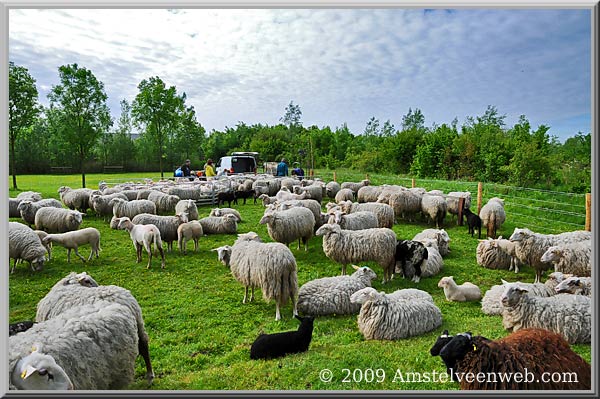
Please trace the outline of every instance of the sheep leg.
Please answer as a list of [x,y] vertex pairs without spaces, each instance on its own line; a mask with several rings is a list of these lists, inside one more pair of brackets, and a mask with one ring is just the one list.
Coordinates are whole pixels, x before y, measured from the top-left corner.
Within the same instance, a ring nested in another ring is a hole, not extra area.
[[153,253],[151,249],[149,252],[148,250],[148,256],[149,258],[147,266],[147,269],[150,269],[151,268],[151,264]]
[[15,272],[14,271],[16,268],[18,259],[15,258],[14,261],[13,267],[11,269],[11,274]]
[[342,264],[342,275],[346,275],[346,264]]
[[253,301],[254,299],[254,288],[252,285],[251,290],[251,294],[250,301]]
[[199,248],[199,240],[198,238],[194,238],[194,252],[198,252],[197,251]]
[[305,248],[306,253],[308,250],[308,243],[309,239],[307,238],[302,237],[304,238],[302,238]]
[[154,377],[153,369],[152,369],[149,352],[148,338],[147,335],[144,337],[140,337],[138,344],[138,350],[140,354],[144,360],[147,370],[146,377],[149,385],[151,385],[153,381]]
[[276,301],[276,315],[275,320],[278,321],[281,319],[280,310],[279,301]]
[[70,263],[70,258],[71,250],[69,247],[67,255],[67,262]]
[[86,260],[83,256],[79,254],[78,249],[76,246],[74,249],[76,255],[77,255],[85,264]]
[[246,285],[245,290],[245,292],[244,297],[242,302],[243,302],[244,305],[247,301],[248,292],[248,288]]
[[294,295],[292,295],[291,298],[291,300],[293,308],[293,316],[297,316],[298,315],[297,306],[297,301]]
[[[88,256],[87,261],[90,261],[92,258],[94,254],[95,252],[96,254],[97,255],[97,251],[94,250],[94,247],[92,247],[89,257]],[[95,256],[97,257],[99,256]]]
[[162,246],[159,246],[158,249],[161,256],[161,269],[164,269],[165,267],[165,257],[164,252]]

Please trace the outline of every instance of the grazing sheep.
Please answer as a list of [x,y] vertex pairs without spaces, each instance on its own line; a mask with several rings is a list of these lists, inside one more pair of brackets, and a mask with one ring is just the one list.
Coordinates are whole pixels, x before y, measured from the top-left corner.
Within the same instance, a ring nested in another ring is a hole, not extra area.
[[398,185],[384,185],[382,190],[379,195],[376,201],[377,202],[382,203],[389,204],[389,201],[392,194],[396,194],[405,190],[406,190],[406,188],[402,186]]
[[123,230],[127,230],[136,250],[137,263],[141,262],[142,254],[142,249],[146,249],[149,259],[147,266],[148,270],[150,268],[153,254],[151,247],[153,243],[156,250],[157,248],[161,256],[161,268],[165,268],[165,260],[160,231],[154,224],[135,224],[127,217],[123,217],[119,219],[118,225],[118,229]]
[[371,287],[367,287],[356,292],[351,297],[351,301],[362,305],[358,318],[358,326],[360,331],[367,340],[394,340],[424,334],[442,325],[442,314],[433,302],[427,300],[392,298],[384,293],[380,293]]
[[443,222],[446,216],[447,208],[446,200],[443,196],[433,195],[428,193],[422,196],[421,203],[421,210],[425,216],[435,223],[437,229],[439,229]]
[[76,255],[84,262],[87,260],[79,254],[78,249],[79,246],[89,244],[91,247],[91,251],[87,261],[91,260],[92,256],[95,255],[97,259],[99,257],[100,245],[100,232],[94,228],[90,227],[79,230],[58,234],[47,234],[42,240],[42,244],[46,246],[51,243],[55,243],[67,249],[67,262],[70,263],[70,256],[71,250],[74,250]]
[[282,357],[288,354],[307,352],[312,338],[314,318],[309,316],[303,317],[295,315],[296,318],[301,321],[297,331],[292,331],[270,334],[260,334],[253,343],[250,350],[250,358],[254,360],[261,359],[270,359]]
[[343,212],[349,214],[361,211],[369,211],[376,214],[378,221],[378,227],[383,228],[392,228],[395,220],[394,211],[392,207],[386,204],[380,203],[353,203],[349,201],[343,201],[337,204]]
[[315,200],[320,203],[322,202],[323,192],[322,186],[314,185],[305,187],[297,186],[293,188],[295,194],[302,195],[300,194],[306,193],[306,199],[311,199]]
[[303,207],[309,209],[313,214],[315,221],[314,231],[320,227],[324,223],[321,216],[321,204],[317,201],[313,199],[304,199],[302,200],[290,200],[279,203],[276,207],[277,210],[284,210],[289,209],[293,207]]
[[374,271],[368,267],[360,267],[352,265],[356,271],[351,275],[321,278],[309,281],[300,287],[297,306],[300,313],[314,316],[335,315],[356,314],[360,309],[360,304],[350,303],[350,296],[355,292],[363,288],[371,286],[371,281],[377,277]]
[[434,239],[437,243],[437,248],[442,257],[447,256],[450,252],[449,246],[450,238],[447,232],[443,229],[438,230],[436,229],[427,229],[419,233],[418,233],[413,237],[412,241],[419,241],[424,243],[428,239]]
[[358,191],[361,187],[370,185],[370,180],[366,179],[359,182],[344,182],[340,185],[341,189],[348,189],[352,190],[355,199],[358,192]]
[[438,283],[438,287],[443,288],[445,296],[447,301],[456,301],[460,302],[471,301],[477,301],[482,298],[481,294],[481,290],[476,285],[469,282],[465,282],[459,286],[453,279],[453,275],[448,277],[443,277]]
[[410,190],[402,189],[401,190],[394,192],[389,195],[388,204],[392,207],[395,216],[397,220],[401,217],[410,221],[415,221],[415,215],[421,211],[422,196],[421,196]]
[[35,215],[39,209],[43,207],[47,207],[62,208],[61,202],[55,199],[44,199],[39,201],[34,202],[30,200],[24,200],[19,203],[17,209],[20,214],[21,218],[30,226],[35,224]]
[[591,240],[588,240],[579,242],[550,247],[545,251],[540,260],[543,262],[553,263],[555,271],[572,274],[583,277],[589,277],[591,274],[592,264],[591,260],[592,246]]
[[422,274],[422,268],[427,261],[429,253],[424,244],[418,241],[404,240],[398,240],[397,243],[395,253],[395,260],[396,264],[395,273],[401,273],[406,278],[412,279],[413,282],[419,282]]
[[557,285],[555,289],[557,293],[566,293],[591,297],[592,285],[592,281],[591,277],[584,277],[570,276],[562,281]]
[[45,255],[47,251],[41,242],[37,234],[30,228],[22,223],[14,222],[9,222],[8,236],[9,240],[9,258],[14,260],[14,264],[10,272],[13,273],[16,267],[18,260],[24,260],[28,262],[33,271],[38,271],[42,270],[46,259]]
[[464,198],[463,209],[470,208],[471,204],[471,193],[467,191],[468,192],[449,192],[446,196],[447,212],[453,215],[458,215],[459,207],[459,202],[460,198]]
[[496,238],[497,230],[501,228],[506,219],[506,214],[504,208],[504,200],[496,197],[489,200],[481,209],[479,213],[483,226],[487,228],[487,233],[488,237]]
[[93,190],[86,188],[76,189],[72,189],[66,186],[61,186],[58,190],[59,195],[62,202],[66,207],[72,210],[77,210],[81,212],[85,213],[90,206],[89,203],[91,193],[92,194]]
[[26,331],[32,327],[35,323],[32,321],[21,321],[23,322],[11,323],[9,326],[9,336],[12,336],[18,334],[18,333]]
[[515,284],[507,283],[501,300],[504,307],[503,314],[503,327],[510,331],[517,331],[524,328],[543,328],[561,334],[570,343],[589,343],[591,339],[591,299],[582,295],[559,294],[546,298],[532,296],[528,293],[529,289]]
[[118,217],[127,217],[131,219],[140,214],[156,214],[157,212],[156,206],[153,201],[145,200],[140,200],[126,201],[122,199],[118,198],[114,198],[108,204],[113,207],[113,216]]
[[328,218],[328,224],[338,224],[343,230],[360,230],[374,228],[378,227],[377,215],[372,212],[362,211],[353,213],[348,215],[340,210],[330,210]]
[[346,189],[341,189],[335,194],[334,198],[335,202],[339,204],[340,203],[346,201],[353,201],[354,197],[354,194],[352,190],[345,188]]
[[40,201],[42,198],[40,193],[29,191],[25,192],[21,192],[16,198],[9,198],[9,218],[16,218],[21,217],[18,207],[21,202],[27,200],[34,202]]
[[357,202],[361,203],[372,202],[377,202],[379,196],[384,188],[383,186],[362,186],[357,192]]
[[[157,227],[160,233],[161,242],[166,242],[168,247],[168,251],[172,252],[172,243],[178,240],[177,230],[180,224],[188,221],[186,214],[171,216],[160,216],[146,213],[142,213],[135,216],[131,221],[133,224],[146,225],[152,224]],[[139,249],[140,255],[141,257],[141,249]]]
[[198,251],[199,245],[199,238],[203,236],[203,231],[202,226],[199,221],[195,220],[189,222],[183,223],[179,226],[177,230],[178,236],[178,245],[180,252],[186,253],[187,242],[191,239],[194,243],[194,252]]
[[550,247],[559,245],[591,240],[591,232],[583,231],[576,231],[563,233],[555,235],[550,233],[546,235],[532,232],[532,230],[515,228],[515,229],[509,240],[517,243],[515,253],[519,261],[532,267],[536,270],[536,277],[534,282],[539,282],[543,271],[550,269],[552,264],[541,260],[543,255]]
[[472,211],[468,208],[464,208],[464,214],[466,217],[466,219],[468,227],[468,233],[473,237],[475,229],[477,229],[478,233],[478,238],[481,239],[481,234],[482,222],[479,216],[471,212]]
[[337,193],[341,188],[340,184],[334,181],[333,181],[326,183],[326,194],[329,198],[333,199],[335,198]]
[[231,214],[235,216],[236,222],[238,223],[242,222],[241,214],[235,209],[231,208],[213,208],[208,216],[212,216],[221,217],[227,214]]
[[315,234],[318,236],[323,236],[323,251],[328,258],[334,261],[342,264],[342,275],[346,275],[346,265],[366,261],[375,261],[383,268],[384,272],[383,284],[390,281],[393,276],[395,268],[395,255],[397,240],[396,235],[393,230],[385,228],[376,228],[356,231],[348,230],[342,230],[340,226],[335,224],[325,224],[319,228]]
[[82,212],[61,208],[47,207],[43,207],[36,212],[35,219],[35,225],[37,230],[42,230],[51,233],[61,233],[69,231],[77,230],[82,222]]
[[198,220],[199,216],[197,206],[194,200],[189,199],[185,199],[177,202],[175,209],[175,214],[179,214],[186,213],[188,216],[188,220],[192,221],[194,220]]
[[[453,379],[459,381],[462,390],[565,390],[569,389],[582,390],[591,390],[591,367],[587,362],[572,350],[567,342],[560,335],[544,329],[524,329],[497,340],[493,341],[481,336],[472,336],[470,332],[458,334],[445,344],[439,353]],[[542,378],[556,373],[558,375],[574,377],[566,379]],[[467,375],[483,375],[487,378],[466,378]],[[516,378],[519,373],[523,378]]]
[[129,201],[129,199],[121,192],[111,194],[107,195],[93,194],[90,195],[90,202],[91,208],[95,211],[97,216],[107,217],[113,215],[113,207],[109,202],[114,198],[120,198],[124,200]]
[[304,244],[305,250],[308,251],[308,242],[313,235],[315,223],[315,217],[310,209],[302,207],[293,207],[289,209],[278,211],[270,207],[265,212],[259,223],[262,224],[267,224],[267,230],[270,237],[275,241],[288,245],[295,240],[298,240],[298,249],[300,249],[300,240]]
[[179,196],[174,195],[166,194],[160,191],[153,191],[149,194],[147,199],[155,204],[157,213],[166,213],[170,214],[175,212],[176,205],[180,200]]
[[237,234],[237,217],[233,214],[226,214],[223,216],[218,217],[216,216],[210,216],[199,219],[200,224],[202,225],[203,233],[208,235],[209,234]]

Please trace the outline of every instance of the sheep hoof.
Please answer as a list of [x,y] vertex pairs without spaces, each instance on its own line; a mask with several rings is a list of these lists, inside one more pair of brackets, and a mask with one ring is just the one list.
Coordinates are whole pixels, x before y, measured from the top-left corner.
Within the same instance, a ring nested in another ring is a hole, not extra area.
[[412,279],[413,282],[418,283],[420,282],[420,277],[418,276],[414,276]]

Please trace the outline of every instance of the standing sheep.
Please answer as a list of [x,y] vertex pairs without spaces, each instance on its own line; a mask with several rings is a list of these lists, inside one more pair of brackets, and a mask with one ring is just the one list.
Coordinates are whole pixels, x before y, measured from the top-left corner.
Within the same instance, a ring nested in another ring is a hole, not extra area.
[[61,208],[47,207],[43,207],[36,212],[35,219],[35,225],[37,230],[42,230],[51,233],[60,233],[77,230],[82,222],[83,213],[78,211]]
[[107,217],[113,215],[113,207],[109,202],[114,198],[120,198],[124,200],[129,201],[127,197],[120,192],[106,195],[96,194],[90,194],[90,202],[91,208],[95,211],[97,216]]
[[446,201],[444,197],[439,195],[433,195],[428,193],[422,196],[421,203],[421,210],[429,219],[435,223],[437,229],[439,229],[443,222],[446,216],[447,209],[447,205]]
[[47,207],[62,208],[61,202],[55,199],[44,199],[36,202],[29,200],[25,200],[21,201],[17,208],[19,212],[22,219],[30,226],[35,224],[35,215],[39,209],[43,207]]
[[284,201],[278,204],[276,207],[277,210],[284,210],[289,209],[293,207],[303,207],[309,209],[313,214],[315,218],[315,222],[314,231],[320,227],[323,223],[321,216],[321,204],[317,201],[313,199],[303,199],[301,200],[294,200]]
[[342,229],[349,230],[360,230],[378,227],[377,215],[372,212],[360,211],[362,212],[356,212],[348,215],[340,210],[333,210],[329,211],[328,224],[338,224]]
[[342,211],[349,214],[361,211],[369,211],[374,213],[377,215],[379,228],[392,228],[395,220],[394,211],[392,207],[387,204],[379,203],[353,203],[349,201],[343,201],[338,204]]
[[591,274],[592,264],[591,260],[592,250],[592,245],[591,240],[588,240],[579,242],[550,247],[545,251],[540,260],[543,262],[553,263],[555,271],[572,274],[583,277],[589,277]]
[[308,242],[313,235],[315,223],[314,215],[310,209],[302,207],[293,207],[286,210],[278,211],[272,208],[267,208],[259,223],[262,224],[267,224],[267,230],[270,237],[275,241],[288,245],[295,240],[298,240],[298,249],[300,249],[300,240],[304,245],[306,251],[308,251]]
[[89,244],[91,247],[91,251],[87,261],[91,260],[92,256],[94,255],[98,258],[100,249],[100,232],[94,228],[90,227],[79,230],[58,234],[47,234],[42,240],[42,245],[48,245],[51,243],[55,243],[67,249],[67,262],[70,263],[70,258],[71,250],[74,250],[76,255],[85,263],[86,259],[78,253],[78,246]]
[[177,230],[180,224],[187,222],[187,215],[162,216],[151,214],[143,213],[135,216],[131,221],[134,225],[147,225],[151,224],[157,227],[160,233],[161,241],[166,242],[168,247],[168,251],[171,252],[173,242],[178,240]]
[[463,209],[470,208],[471,204],[471,193],[467,191],[465,192],[449,192],[446,196],[447,212],[453,215],[458,215],[459,206],[460,198],[464,198]]
[[493,197],[482,207],[479,213],[483,226],[487,228],[487,232],[488,237],[496,238],[497,231],[502,225],[506,219],[506,214],[504,208],[504,200],[497,197]]
[[422,196],[421,196],[410,190],[402,189],[401,190],[391,193],[389,197],[388,203],[393,209],[395,217],[397,220],[401,217],[410,221],[415,221],[415,215],[421,211]]
[[148,196],[148,200],[153,202],[156,207],[157,213],[174,213],[177,204],[180,200],[179,196],[166,194],[160,191],[152,191]]
[[306,199],[311,199],[315,200],[320,203],[322,202],[323,192],[322,187],[321,187],[317,185],[312,185],[307,187],[295,186],[293,190],[295,194],[301,194],[306,193]]
[[469,282],[465,282],[459,286],[453,279],[453,275],[448,277],[443,277],[438,283],[438,287],[443,288],[445,296],[447,301],[456,301],[460,302],[471,301],[477,301],[481,299],[481,290],[476,285]]
[[165,258],[159,229],[154,224],[135,224],[125,216],[119,219],[117,228],[123,230],[127,230],[136,250],[137,263],[141,262],[142,254],[142,249],[146,249],[149,259],[147,266],[148,270],[151,266],[152,254],[152,245],[153,243],[156,250],[157,248],[161,256],[161,268],[165,268]]
[[361,187],[370,185],[370,180],[366,179],[360,182],[356,183],[357,182],[343,182],[341,185],[341,189],[351,189],[354,195],[354,198],[356,198],[358,191]]
[[194,200],[188,199],[178,201],[175,207],[175,214],[179,214],[186,213],[188,216],[188,220],[191,221],[198,220],[199,216],[197,206]]
[[46,258],[45,259],[46,249],[42,244],[37,234],[30,228],[22,223],[14,222],[9,222],[8,236],[9,240],[9,258],[14,260],[14,264],[10,272],[13,273],[17,264],[17,260],[24,260],[28,262],[33,271],[42,271]]
[[357,192],[357,202],[361,203],[370,202],[377,202],[379,196],[384,188],[381,186],[362,186]]
[[337,193],[341,188],[340,184],[334,181],[333,181],[326,183],[326,194],[329,198],[333,199],[335,198]]
[[92,194],[93,190],[86,188],[76,189],[72,189],[66,186],[63,186],[58,189],[58,191],[61,200],[66,207],[72,210],[77,210],[83,213],[85,213],[90,206],[89,203],[91,193]]
[[352,202],[354,198],[354,194],[351,189],[344,188],[346,189],[341,189],[335,194],[334,198],[335,202],[339,204],[340,203],[345,201],[349,201]]
[[121,198],[114,198],[108,204],[113,207],[113,216],[118,218],[123,217],[127,217],[131,219],[140,214],[156,214],[157,210],[154,202],[147,200],[138,200],[126,201]]
[[187,242],[191,239],[194,243],[194,252],[198,251],[199,245],[199,238],[203,236],[203,231],[202,226],[198,220],[194,220],[189,222],[183,223],[179,226],[177,230],[178,236],[178,247],[181,252],[186,253]]
[[233,214],[230,213],[223,216],[210,216],[199,219],[199,223],[202,225],[203,233],[208,235],[209,234],[237,234],[237,217]]

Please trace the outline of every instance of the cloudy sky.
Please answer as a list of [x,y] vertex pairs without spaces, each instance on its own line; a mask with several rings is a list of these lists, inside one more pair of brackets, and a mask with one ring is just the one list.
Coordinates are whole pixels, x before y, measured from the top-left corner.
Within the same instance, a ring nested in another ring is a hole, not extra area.
[[104,83],[113,117],[118,119],[121,99],[134,100],[141,79],[157,76],[187,95],[187,104],[195,107],[199,122],[209,131],[235,126],[237,122],[277,124],[290,100],[301,106],[303,124],[336,127],[346,122],[353,133],[361,133],[373,115],[383,123],[388,118],[398,128],[409,107],[422,109],[427,125],[449,123],[456,117],[462,124],[466,117],[481,115],[488,105],[495,105],[510,127],[524,113],[535,128],[542,123],[551,126],[549,133],[562,140],[579,132],[591,132],[591,24],[589,10],[505,10],[483,9],[432,10],[414,9],[262,10],[156,9],[150,10],[14,9],[9,11],[9,59],[27,68],[37,81],[41,104],[47,105],[47,93],[58,81],[58,66],[76,63],[89,69]]

